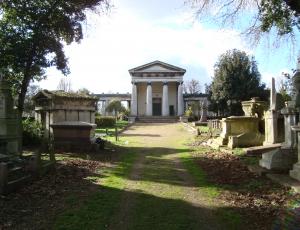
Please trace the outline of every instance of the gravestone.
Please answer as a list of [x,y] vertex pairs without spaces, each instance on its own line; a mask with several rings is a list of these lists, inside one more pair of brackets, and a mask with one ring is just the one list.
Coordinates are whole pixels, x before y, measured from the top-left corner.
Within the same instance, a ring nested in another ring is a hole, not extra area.
[[292,168],[293,164],[297,161],[297,156],[296,152],[297,148],[297,144],[296,133],[291,128],[296,125],[297,111],[294,106],[296,104],[292,102],[287,102],[286,107],[281,110],[281,112],[284,116],[285,136],[285,140],[281,147],[268,152],[263,154],[261,159],[259,163],[260,166],[271,170],[275,170],[286,171]]
[[0,78],[0,154],[5,155],[10,155],[10,156],[18,154],[20,150],[20,124],[17,111],[14,109],[13,100],[11,93],[11,90],[7,82]]

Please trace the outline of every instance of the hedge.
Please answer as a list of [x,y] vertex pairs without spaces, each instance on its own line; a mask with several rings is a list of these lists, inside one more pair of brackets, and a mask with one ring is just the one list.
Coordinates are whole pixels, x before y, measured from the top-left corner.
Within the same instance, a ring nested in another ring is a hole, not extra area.
[[97,116],[95,119],[95,123],[96,123],[98,128],[103,127],[113,127],[116,123],[116,119],[115,117],[111,117],[107,116],[103,117]]

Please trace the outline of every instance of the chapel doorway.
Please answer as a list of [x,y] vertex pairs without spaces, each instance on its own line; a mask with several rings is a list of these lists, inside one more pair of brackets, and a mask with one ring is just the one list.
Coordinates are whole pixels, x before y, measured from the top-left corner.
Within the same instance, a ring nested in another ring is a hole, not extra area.
[[160,98],[154,98],[152,99],[153,105],[153,116],[161,116],[162,114],[162,99]]

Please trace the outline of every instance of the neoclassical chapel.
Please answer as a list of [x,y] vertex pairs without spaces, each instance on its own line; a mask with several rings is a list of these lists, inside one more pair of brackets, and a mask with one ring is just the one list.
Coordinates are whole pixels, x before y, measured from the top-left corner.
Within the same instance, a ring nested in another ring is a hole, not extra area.
[[187,70],[159,61],[155,61],[129,70],[131,77],[132,84],[131,105],[131,116],[135,117],[148,116],[181,116],[184,112],[183,85],[183,76]]

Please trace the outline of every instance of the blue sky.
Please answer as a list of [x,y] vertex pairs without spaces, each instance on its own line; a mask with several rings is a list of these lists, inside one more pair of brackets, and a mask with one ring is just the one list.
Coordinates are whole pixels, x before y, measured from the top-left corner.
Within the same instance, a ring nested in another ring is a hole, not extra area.
[[[239,36],[240,31],[230,28],[221,30],[216,26],[208,22],[201,22],[195,19],[192,9],[184,4],[184,0],[154,0],[150,1],[130,0],[113,0],[114,8],[105,15],[98,15],[90,14],[84,29],[85,37],[80,44],[74,44],[65,47],[66,54],[69,58],[71,73],[68,77],[71,81],[73,90],[85,87],[94,93],[111,92],[125,93],[131,91],[130,77],[127,70],[155,60],[160,60],[186,69],[185,81],[195,77],[201,84],[210,83],[213,75],[213,67],[219,56],[227,50],[235,48],[243,50],[254,56],[258,63],[259,70],[262,75],[262,80],[269,85],[272,76],[279,80],[282,71],[287,71],[295,67],[296,59],[291,53],[291,49],[286,45],[276,49],[269,47],[264,42],[255,48],[249,46],[246,40]],[[48,71],[48,78],[40,83],[40,87],[55,90],[63,75],[53,68]]]

